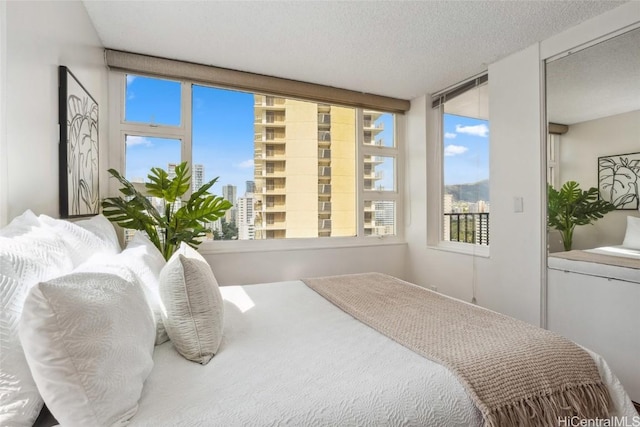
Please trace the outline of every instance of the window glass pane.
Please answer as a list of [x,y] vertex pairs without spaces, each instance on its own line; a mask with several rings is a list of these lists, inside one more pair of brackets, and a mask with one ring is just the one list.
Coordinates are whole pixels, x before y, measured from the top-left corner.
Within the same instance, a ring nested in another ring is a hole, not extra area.
[[356,190],[355,109],[201,86],[193,86],[193,163],[202,165],[205,180],[221,177],[212,191],[229,200],[234,206],[222,221],[215,225],[217,233],[214,238],[243,240],[306,237],[352,236],[356,235]]
[[395,235],[396,201],[386,200],[378,201],[364,200],[364,232],[365,236],[370,236]]
[[443,175],[444,179],[443,222],[443,240],[489,245],[488,229],[490,205],[489,190],[489,129],[487,84],[468,91],[444,104],[443,125]]
[[395,147],[395,115],[391,113],[385,113],[368,110],[363,110],[363,127],[364,135],[363,144],[368,145],[390,147]]
[[181,122],[181,82],[133,75],[126,75],[126,82],[125,107],[125,121],[129,122],[146,123],[150,124],[174,126],[180,126]]
[[383,156],[365,155],[363,168],[364,190],[367,191],[395,191],[395,157]]
[[176,139],[171,139],[143,136],[127,135],[125,140],[126,144],[126,178],[132,182],[148,182],[148,175],[152,167],[159,167],[168,171],[181,161],[181,141]]

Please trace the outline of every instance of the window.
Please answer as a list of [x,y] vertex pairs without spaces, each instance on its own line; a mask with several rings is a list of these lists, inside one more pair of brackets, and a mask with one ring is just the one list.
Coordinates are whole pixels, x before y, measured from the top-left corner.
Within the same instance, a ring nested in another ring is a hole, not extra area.
[[178,82],[142,76],[122,75],[125,80],[123,115],[119,128],[124,140],[127,177],[141,181],[152,166],[166,168],[185,159],[191,163],[193,189],[216,177],[220,178],[211,191],[228,199],[234,206],[223,218],[210,225],[209,239],[244,240],[395,235],[399,195],[397,178],[398,160],[395,114],[206,86],[184,81]]
[[488,87],[486,75],[440,96],[433,103],[439,108],[441,121],[442,183],[441,222],[441,241],[487,246],[489,245],[489,219],[490,207],[489,184],[489,127],[488,104]]

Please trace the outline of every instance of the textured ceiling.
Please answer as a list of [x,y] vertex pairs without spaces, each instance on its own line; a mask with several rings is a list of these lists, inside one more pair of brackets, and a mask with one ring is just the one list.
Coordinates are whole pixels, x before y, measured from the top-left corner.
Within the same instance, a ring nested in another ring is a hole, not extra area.
[[83,2],[104,45],[110,48],[182,60],[407,99],[440,90],[485,70],[490,63],[624,3],[613,1],[275,1],[87,1]]
[[640,110],[640,28],[549,63],[547,67],[547,113],[549,121],[568,125],[636,110]]

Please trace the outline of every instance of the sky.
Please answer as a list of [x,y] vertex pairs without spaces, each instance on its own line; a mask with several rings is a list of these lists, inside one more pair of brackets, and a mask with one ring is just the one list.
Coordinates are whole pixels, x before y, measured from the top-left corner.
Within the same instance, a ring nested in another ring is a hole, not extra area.
[[[212,192],[221,196],[223,185],[236,185],[238,197],[244,194],[247,181],[253,181],[254,94],[195,85],[192,94],[192,152],[194,164],[203,164],[205,169],[205,182],[216,177],[220,177]],[[448,114],[444,114],[444,173],[445,185],[471,183],[489,178],[489,121]],[[179,82],[142,77],[127,76],[126,121],[178,126],[181,122]],[[151,167],[158,166],[166,168],[168,163],[179,163],[181,155],[180,140],[156,138],[141,135],[129,135],[127,139],[126,176],[130,179],[145,179]],[[393,159],[385,157],[385,162],[375,169],[383,173],[383,178],[375,184],[391,191],[394,186]],[[384,124],[384,130],[376,138],[384,138],[384,145],[392,145],[393,135],[393,114],[384,114],[377,122]]]
[[473,183],[489,178],[489,121],[449,114],[444,114],[443,122],[444,148],[444,180],[445,185]]

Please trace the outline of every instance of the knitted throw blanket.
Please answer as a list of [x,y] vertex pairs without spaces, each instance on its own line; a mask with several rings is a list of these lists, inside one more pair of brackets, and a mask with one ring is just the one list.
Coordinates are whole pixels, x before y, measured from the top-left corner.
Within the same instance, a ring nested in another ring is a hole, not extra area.
[[609,394],[599,375],[596,365],[589,354],[573,343],[556,334],[507,316],[451,299],[387,275],[376,273],[361,274],[302,279],[309,287],[350,315],[415,352],[446,367],[455,374],[483,416],[486,426],[517,426],[526,427],[557,426],[559,417],[576,416],[584,419],[607,418],[610,403]]

